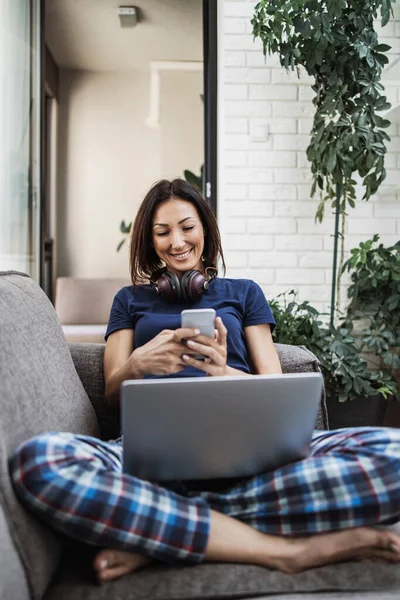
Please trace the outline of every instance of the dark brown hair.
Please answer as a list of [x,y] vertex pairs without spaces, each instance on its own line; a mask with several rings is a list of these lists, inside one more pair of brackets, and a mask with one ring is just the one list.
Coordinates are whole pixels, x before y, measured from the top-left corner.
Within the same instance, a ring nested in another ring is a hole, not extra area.
[[154,213],[158,205],[173,198],[177,198],[189,202],[194,205],[199,215],[204,229],[207,234],[204,239],[204,247],[203,254],[205,267],[216,267],[218,260],[221,259],[224,271],[226,270],[222,248],[219,229],[214,214],[201,194],[189,183],[185,180],[178,178],[171,181],[167,180],[162,180],[154,184],[145,197],[139,208],[133,227],[131,235],[130,264],[131,279],[133,284],[143,283],[143,280],[150,279],[155,272],[161,269],[163,265],[152,244],[153,235],[152,230]]

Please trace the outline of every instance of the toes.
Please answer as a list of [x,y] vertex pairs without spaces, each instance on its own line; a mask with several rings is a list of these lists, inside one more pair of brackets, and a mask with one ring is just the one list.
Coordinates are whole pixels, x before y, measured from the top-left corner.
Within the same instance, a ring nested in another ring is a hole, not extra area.
[[95,559],[93,565],[99,581],[101,582],[110,581],[120,577],[130,572],[138,570],[151,562],[150,558],[128,552],[106,549],[98,553]]
[[132,568],[127,564],[120,564],[112,567],[106,568],[99,573],[98,576],[100,582],[105,582],[114,580],[132,571]]
[[400,536],[397,535],[392,532],[388,532],[387,547],[390,551],[400,556]]
[[133,560],[135,555],[123,552],[113,550],[109,549],[105,549],[98,553],[94,560],[94,564],[93,565],[95,570],[99,575],[106,570],[111,570],[116,567],[123,565],[127,565],[131,566]]
[[108,549],[99,552],[94,559],[93,566],[96,572],[100,572],[109,566],[115,564],[115,558],[112,551]]

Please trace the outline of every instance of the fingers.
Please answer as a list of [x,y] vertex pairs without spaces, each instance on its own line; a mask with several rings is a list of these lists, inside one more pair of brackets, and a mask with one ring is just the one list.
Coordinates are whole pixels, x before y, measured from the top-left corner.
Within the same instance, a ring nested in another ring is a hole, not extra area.
[[[224,358],[216,348],[210,345],[203,344],[199,342],[195,342],[194,340],[187,340],[186,344],[193,354],[200,354],[204,356],[209,359],[216,364],[223,364]],[[207,340],[211,339],[204,336]]]
[[215,322],[215,324],[218,334],[217,338],[220,345],[226,345],[227,335],[227,330],[223,323],[221,317],[216,317]]
[[173,332],[172,339],[176,342],[180,342],[185,339],[196,337],[200,334],[200,330],[196,328],[179,328]]
[[222,348],[226,349],[227,331],[220,317],[215,318],[215,324],[216,328],[214,331],[214,339],[200,334],[196,336],[196,342],[209,347],[214,347],[218,349]]
[[216,375],[220,374],[221,369],[222,368],[214,364],[213,364],[210,358],[205,358],[205,360],[198,360],[192,355],[187,354],[183,354],[182,357],[185,366],[192,366],[197,368],[203,371],[208,375]]

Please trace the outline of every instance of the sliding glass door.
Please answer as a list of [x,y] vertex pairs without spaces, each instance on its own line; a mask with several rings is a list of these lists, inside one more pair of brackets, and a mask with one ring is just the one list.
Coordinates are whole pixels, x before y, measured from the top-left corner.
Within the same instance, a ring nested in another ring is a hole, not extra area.
[[0,270],[19,270],[27,273],[38,280],[40,259],[39,254],[39,234],[40,228],[38,187],[40,162],[39,126],[40,120],[40,0],[0,0]]

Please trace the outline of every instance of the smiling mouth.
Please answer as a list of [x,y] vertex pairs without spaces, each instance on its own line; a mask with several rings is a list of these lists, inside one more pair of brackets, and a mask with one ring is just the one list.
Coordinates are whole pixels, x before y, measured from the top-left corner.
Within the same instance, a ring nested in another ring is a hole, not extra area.
[[192,249],[191,249],[187,251],[187,252],[179,254],[171,254],[170,252],[170,257],[171,255],[174,259],[181,260],[185,260],[189,255],[191,253]]

